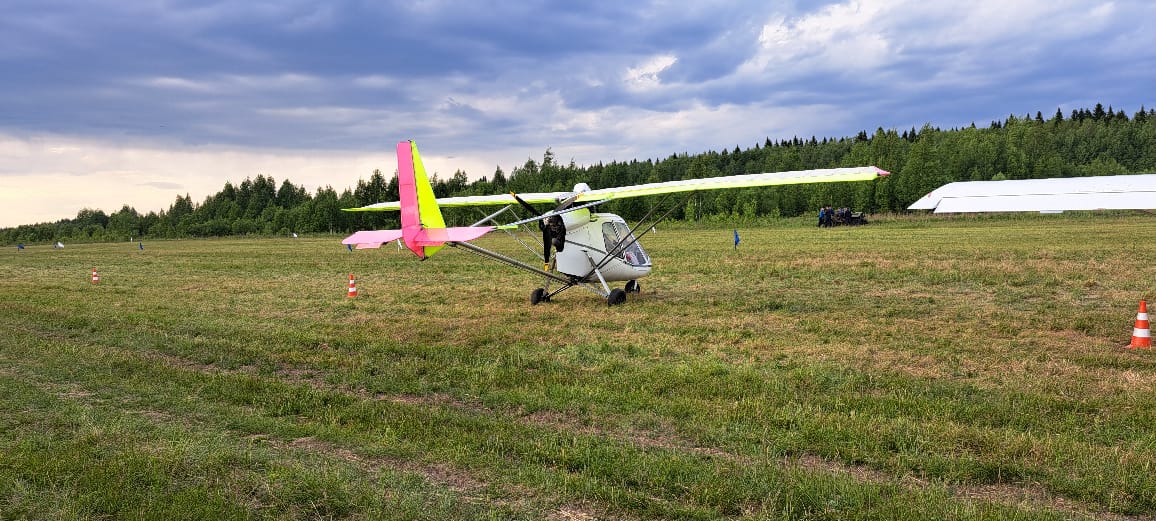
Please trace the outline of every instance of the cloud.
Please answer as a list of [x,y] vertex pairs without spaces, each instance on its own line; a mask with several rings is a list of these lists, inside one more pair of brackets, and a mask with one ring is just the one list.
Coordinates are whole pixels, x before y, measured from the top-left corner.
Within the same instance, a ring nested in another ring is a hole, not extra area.
[[208,82],[202,81],[196,81],[184,78],[168,77],[157,77],[142,79],[137,83],[162,89],[173,89],[197,92],[212,93],[218,91],[218,88]]
[[886,63],[893,52],[894,45],[876,22],[885,8],[868,2],[852,2],[827,6],[820,11],[793,20],[781,15],[766,22],[759,35],[757,52],[738,70],[741,75],[756,76],[773,75],[777,77],[786,78],[817,70],[854,74],[877,68]]
[[163,181],[147,181],[139,183],[139,185],[145,187],[158,188],[156,189],[176,191],[177,193],[184,188],[184,185],[178,183]]
[[402,81],[396,78],[381,74],[372,74],[374,75],[363,76],[354,78],[352,82],[355,86],[370,89],[379,89],[396,87]]
[[214,77],[195,79],[176,77],[149,77],[125,82],[131,85],[134,84],[164,90],[181,90],[220,96],[224,95],[237,97],[252,96],[290,89],[295,90],[306,90],[319,88],[325,86],[326,81],[311,75],[295,73],[282,73],[274,75],[223,75]]
[[335,12],[333,4],[327,4],[325,5],[315,6],[308,8],[305,12],[292,15],[289,20],[284,26],[287,30],[296,32],[321,30],[331,28],[335,25],[337,16]]
[[998,76],[1004,65],[1029,62],[1033,57],[1057,53],[1073,41],[1100,33],[1113,24],[1118,9],[1112,2],[1089,7],[1086,2],[1029,0],[1010,3],[1000,0],[979,0],[967,3],[869,0],[852,0],[793,16],[781,13],[774,15],[762,27],[756,52],[740,67],[739,76],[752,81],[773,77],[777,83],[818,73],[861,77],[870,82],[875,78],[921,80],[920,72],[945,81],[963,81],[968,77],[984,85],[984,78]]
[[[203,191],[216,192],[226,178],[260,174],[270,155],[300,160],[277,167],[307,175],[304,163],[348,165],[347,158],[376,157],[392,172],[392,145],[401,139],[416,138],[434,161],[456,156],[438,166],[448,173],[462,167],[475,176],[520,164],[551,146],[556,155],[585,164],[733,147],[795,136],[848,136],[877,126],[907,128],[928,122],[947,127],[1019,113],[1102,102],[1131,110],[1156,104],[1148,87],[1156,80],[1156,41],[1144,21],[1156,19],[1156,4],[1140,0],[1097,2],[1058,0],[942,2],[847,0],[818,3],[724,1],[464,2],[445,0],[398,2],[314,1],[129,3],[106,0],[56,3],[10,0],[0,21],[0,115],[0,165],[13,156],[27,158],[27,168],[0,169],[3,180],[40,175],[103,176],[151,190],[158,179],[198,190],[191,179],[203,176]],[[162,168],[164,161],[199,165],[177,181],[146,174]],[[44,141],[57,148],[79,147],[84,154],[52,155]]]
[[645,91],[653,89],[661,86],[661,82],[660,75],[672,66],[679,61],[677,57],[671,54],[665,54],[652,57],[642,64],[636,67],[629,67],[626,71],[623,78],[629,89]]

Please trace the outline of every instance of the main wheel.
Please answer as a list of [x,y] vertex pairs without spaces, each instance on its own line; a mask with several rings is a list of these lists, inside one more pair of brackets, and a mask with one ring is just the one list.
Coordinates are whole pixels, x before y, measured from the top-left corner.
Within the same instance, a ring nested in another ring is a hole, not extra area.
[[635,280],[631,280],[626,283],[624,288],[625,292],[630,293],[640,293],[641,289],[639,283]]
[[530,296],[530,301],[531,305],[536,305],[547,300],[546,291],[544,288],[537,288],[533,290]]
[[626,293],[623,289],[615,288],[610,293],[607,299],[608,306],[613,306],[622,304],[626,302]]

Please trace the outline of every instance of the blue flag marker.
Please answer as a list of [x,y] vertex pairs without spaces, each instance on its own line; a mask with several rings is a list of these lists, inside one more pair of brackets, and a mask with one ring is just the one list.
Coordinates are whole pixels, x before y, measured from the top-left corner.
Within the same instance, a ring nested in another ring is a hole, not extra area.
[[740,242],[740,238],[739,234],[735,228],[734,233],[734,247],[736,251],[738,246]]

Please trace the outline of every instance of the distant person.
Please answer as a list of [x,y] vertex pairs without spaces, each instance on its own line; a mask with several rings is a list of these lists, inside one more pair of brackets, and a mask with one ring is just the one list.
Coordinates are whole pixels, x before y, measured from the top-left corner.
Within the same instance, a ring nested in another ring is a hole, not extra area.
[[22,243],[18,243],[17,246],[18,251],[23,251],[25,248],[24,244]]
[[144,251],[143,241],[142,241],[138,243],[139,249],[140,250]]
[[818,222],[817,227],[821,227],[824,225],[826,208],[825,207],[821,207],[819,211],[818,218]]

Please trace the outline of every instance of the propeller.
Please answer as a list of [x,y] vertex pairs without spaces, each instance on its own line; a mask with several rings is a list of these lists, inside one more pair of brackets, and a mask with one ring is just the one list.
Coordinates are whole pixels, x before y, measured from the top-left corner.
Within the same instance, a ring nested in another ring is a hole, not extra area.
[[[537,222],[542,234],[544,271],[549,271],[551,256],[551,249],[561,252],[565,246],[566,227],[561,215],[552,215]],[[511,191],[511,194],[522,207],[533,214],[539,214],[538,210]],[[575,202],[576,196],[561,201],[554,211],[564,210]]]

